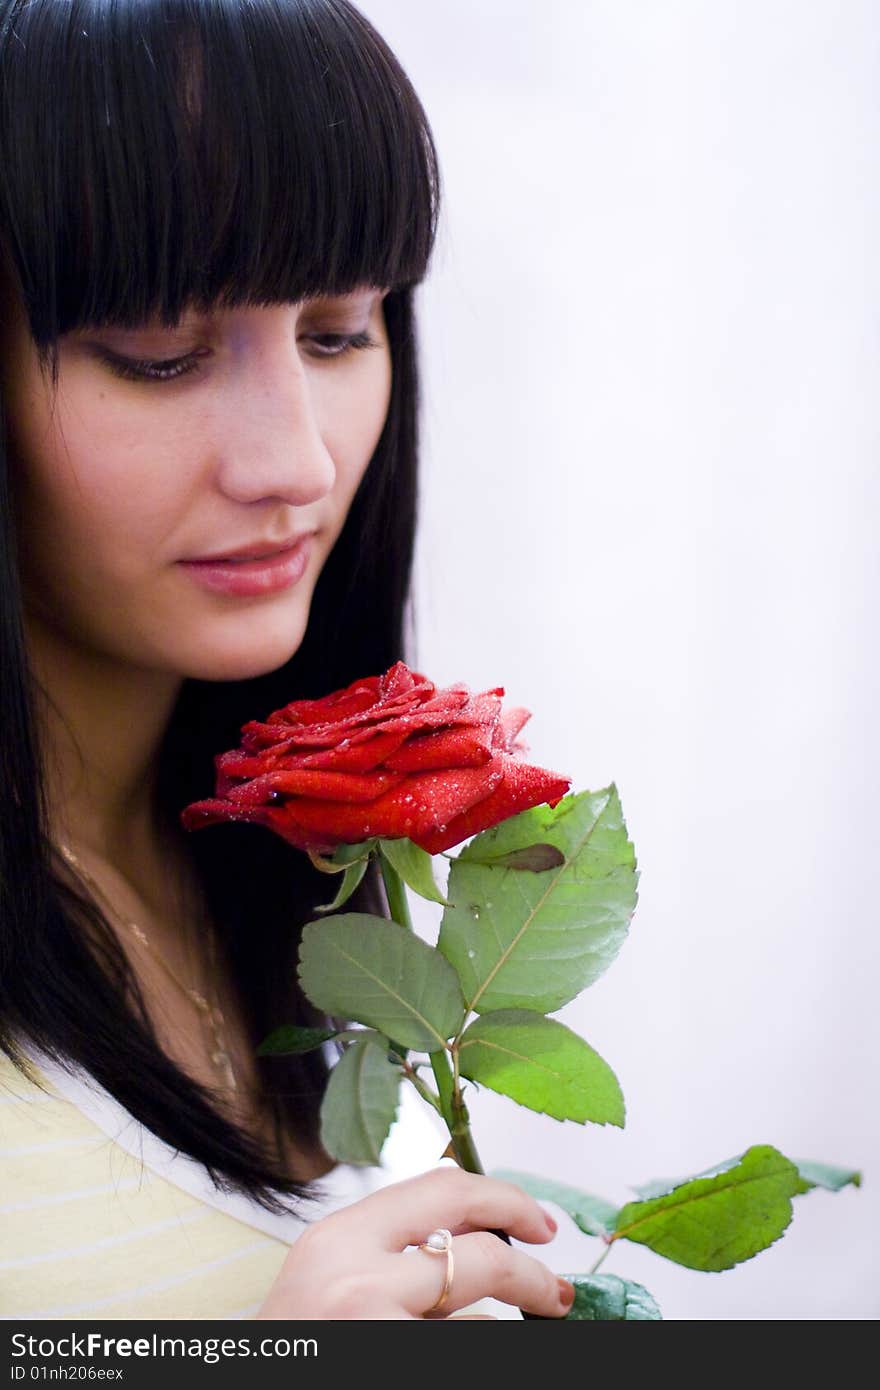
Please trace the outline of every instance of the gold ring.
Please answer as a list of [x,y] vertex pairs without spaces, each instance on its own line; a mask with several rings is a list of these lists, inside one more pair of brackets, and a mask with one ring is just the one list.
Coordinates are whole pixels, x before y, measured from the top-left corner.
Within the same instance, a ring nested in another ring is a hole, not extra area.
[[446,1255],[446,1267],[444,1283],[438,1299],[423,1315],[431,1313],[441,1308],[448,1298],[451,1289],[454,1273],[454,1261],[452,1247],[452,1235],[448,1229],[440,1228],[429,1235],[425,1242],[421,1243],[418,1248],[432,1255]]

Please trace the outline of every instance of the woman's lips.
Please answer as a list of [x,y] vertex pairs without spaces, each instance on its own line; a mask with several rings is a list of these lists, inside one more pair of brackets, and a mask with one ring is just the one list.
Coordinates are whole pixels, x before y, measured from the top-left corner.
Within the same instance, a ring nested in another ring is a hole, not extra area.
[[263,559],[212,561],[177,561],[195,582],[212,591],[242,597],[257,596],[278,591],[294,584],[303,576],[311,556],[312,536],[306,535],[292,547]]

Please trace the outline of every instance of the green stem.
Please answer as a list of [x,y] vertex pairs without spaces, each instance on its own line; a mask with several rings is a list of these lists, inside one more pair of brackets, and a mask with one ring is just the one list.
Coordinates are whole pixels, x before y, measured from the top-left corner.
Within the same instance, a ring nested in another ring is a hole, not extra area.
[[437,1085],[441,1112],[453,1139],[452,1131],[454,1122],[453,1107],[453,1079],[445,1050],[429,1053],[429,1058]]
[[[460,1166],[467,1171],[478,1174],[484,1173],[470,1128],[468,1112],[462,1097],[459,1081],[456,1047],[453,1043],[454,1073],[445,1049],[430,1053],[429,1057],[438,1087],[438,1107],[447,1125],[456,1157]],[[395,869],[380,852],[379,861],[392,919],[412,931],[412,925],[403,882]],[[494,1234],[509,1245],[510,1239],[504,1230],[495,1230]],[[539,1316],[525,1313],[524,1319]]]
[[391,918],[400,925],[412,931],[413,927],[408,905],[404,883],[394,867],[381,853],[377,851]]
[[[441,1050],[428,1054],[438,1089],[439,1109],[447,1125],[459,1164],[469,1172],[484,1173],[470,1129],[468,1113],[462,1098],[457,1073],[453,1074],[446,1050]],[[390,912],[393,920],[411,931],[412,927],[404,883],[394,866],[379,851],[379,861]]]
[[[390,913],[391,919],[408,930],[414,931],[408,905],[404,883],[394,866],[377,850],[378,857]],[[417,1077],[406,1061],[406,1051],[401,1049],[401,1057],[407,1069],[407,1074],[419,1092],[443,1117],[449,1125],[448,1117],[450,1113],[441,1083],[441,1078],[434,1063],[434,1056],[430,1057],[440,1093],[439,1098]]]
[[459,1094],[455,1108],[456,1118],[455,1128],[453,1134],[456,1149],[462,1166],[469,1172],[482,1174],[484,1171],[473,1138],[469,1123],[468,1112]]
[[612,1246],[612,1242],[609,1242],[600,1256],[588,1272],[593,1275],[599,1268],[607,1257],[611,1250]]
[[[378,858],[392,920],[409,930],[413,930],[406,897],[405,886],[394,868],[385,858],[377,848],[375,852]],[[404,1066],[407,1066],[408,1049],[394,1042],[392,1045]]]
[[430,1060],[437,1081],[442,1114],[447,1124],[459,1164],[467,1171],[480,1174],[484,1173],[469,1125],[469,1118],[456,1077],[451,1069],[447,1053],[443,1051],[430,1053]]
[[[450,1133],[456,1158],[462,1168],[470,1173],[481,1174],[485,1171],[481,1163],[470,1128],[468,1111],[461,1094],[457,1061],[457,1052],[453,1047],[454,1075],[446,1051],[440,1051],[429,1054],[440,1094],[441,1110]],[[505,1230],[493,1229],[493,1234],[509,1245],[511,1240]],[[523,1318],[529,1318],[539,1316],[523,1312]]]
[[442,1116],[442,1109],[438,1096],[424,1083],[410,1064],[404,1063],[404,1074],[412,1083],[421,1097],[427,1102]]

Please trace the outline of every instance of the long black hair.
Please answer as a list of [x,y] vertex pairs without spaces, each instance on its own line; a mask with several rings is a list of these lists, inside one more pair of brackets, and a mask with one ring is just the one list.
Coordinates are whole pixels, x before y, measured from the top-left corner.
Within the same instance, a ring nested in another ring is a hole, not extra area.
[[[370,285],[392,287],[383,304],[392,360],[392,397],[381,437],[315,588],[306,635],[288,664],[263,676],[229,683],[185,679],[159,752],[156,822],[186,843],[237,987],[253,1047],[281,1022],[321,1022],[297,987],[295,965],[301,927],[337,887],[299,852],[260,827],[229,823],[187,837],[178,824],[182,807],[213,792],[213,755],[238,744],[241,726],[295,699],[322,695],[406,658],[413,627],[409,592],[416,522],[418,380],[412,293],[427,271],[436,231],[439,196],[438,160],[425,114],[405,74],[381,37],[346,0],[0,0],[0,261],[9,293],[23,304],[41,365],[56,385],[58,336],[86,325],[136,326],[156,314],[171,327],[186,308],[278,303]],[[293,1179],[277,1152],[230,1122],[160,1047],[116,935],[88,894],[74,891],[52,847],[36,720],[37,690],[25,647],[5,424],[0,400],[0,751],[0,1049],[29,1076],[28,1042],[68,1068],[83,1067],[154,1134],[204,1164],[217,1186],[242,1190],[272,1210],[288,1209],[281,1196],[311,1197],[316,1186]],[[300,1057],[257,1058],[261,1083],[279,1141],[287,1133],[315,1148],[328,1061],[317,1051]],[[380,880],[371,868],[349,908],[385,913]]]

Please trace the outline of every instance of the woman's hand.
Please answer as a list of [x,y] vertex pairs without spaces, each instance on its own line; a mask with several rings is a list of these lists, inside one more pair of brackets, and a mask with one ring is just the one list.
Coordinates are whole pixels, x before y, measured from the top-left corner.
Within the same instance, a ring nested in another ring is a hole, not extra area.
[[437,1301],[445,1283],[446,1257],[406,1246],[418,1246],[436,1229],[446,1227],[453,1235],[454,1275],[449,1293],[442,1306],[443,1317],[488,1296],[543,1316],[564,1316],[572,1301],[563,1302],[562,1289],[568,1286],[540,1261],[509,1246],[490,1232],[496,1228],[525,1243],[547,1243],[556,1230],[537,1201],[508,1182],[445,1167],[387,1186],[319,1220],[296,1239],[257,1319],[420,1319]]

